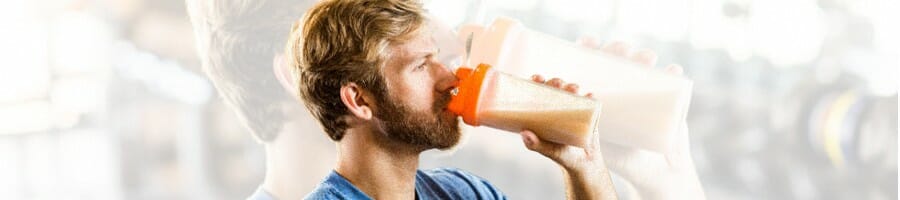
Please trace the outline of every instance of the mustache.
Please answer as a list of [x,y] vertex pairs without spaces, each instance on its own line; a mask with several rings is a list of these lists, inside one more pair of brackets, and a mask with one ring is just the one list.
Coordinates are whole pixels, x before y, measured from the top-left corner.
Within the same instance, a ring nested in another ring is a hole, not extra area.
[[433,104],[432,108],[433,112],[437,113],[441,112],[448,106],[452,96],[449,92],[442,92],[437,96]]

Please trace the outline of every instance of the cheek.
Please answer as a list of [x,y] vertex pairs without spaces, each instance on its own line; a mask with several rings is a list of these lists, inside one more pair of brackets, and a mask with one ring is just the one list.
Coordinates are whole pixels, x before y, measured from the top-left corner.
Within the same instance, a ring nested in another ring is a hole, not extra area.
[[419,110],[426,110],[431,108],[433,101],[434,94],[433,83],[430,79],[411,76],[406,79],[404,85],[406,86],[404,98],[404,101],[407,102],[410,107]]

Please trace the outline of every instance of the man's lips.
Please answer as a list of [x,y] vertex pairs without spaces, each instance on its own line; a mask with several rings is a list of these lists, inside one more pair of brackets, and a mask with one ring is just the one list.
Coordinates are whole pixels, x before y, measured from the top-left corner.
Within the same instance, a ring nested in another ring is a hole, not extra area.
[[458,117],[460,115],[457,115],[457,114],[450,111],[449,109],[445,108],[442,113],[448,115],[450,115],[454,117]]
[[449,114],[454,115],[456,114],[450,111],[450,110],[445,108],[444,110],[443,108],[443,112]]

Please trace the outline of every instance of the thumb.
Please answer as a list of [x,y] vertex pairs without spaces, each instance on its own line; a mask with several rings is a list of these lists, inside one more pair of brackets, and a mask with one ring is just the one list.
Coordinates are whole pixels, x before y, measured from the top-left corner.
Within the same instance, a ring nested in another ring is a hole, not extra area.
[[555,143],[544,141],[538,138],[533,132],[527,130],[523,130],[520,134],[526,147],[530,150],[537,152],[545,156],[554,160],[557,160],[557,152],[560,145]]

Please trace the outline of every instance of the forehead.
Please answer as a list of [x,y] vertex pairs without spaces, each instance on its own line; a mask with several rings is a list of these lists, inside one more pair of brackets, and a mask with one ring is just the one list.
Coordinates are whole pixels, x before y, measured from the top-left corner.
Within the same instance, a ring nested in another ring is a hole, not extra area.
[[431,30],[424,29],[419,31],[412,37],[408,41],[401,43],[389,45],[389,51],[390,53],[388,57],[387,67],[394,65],[402,65],[411,60],[416,58],[423,57],[428,54],[436,52],[436,46],[431,35]]

